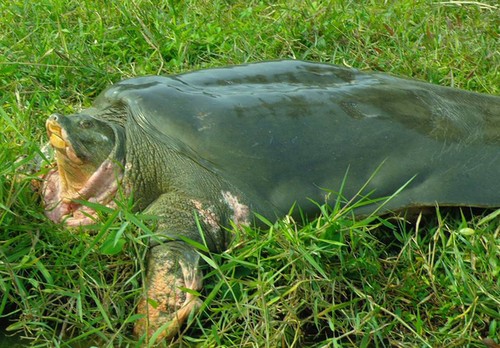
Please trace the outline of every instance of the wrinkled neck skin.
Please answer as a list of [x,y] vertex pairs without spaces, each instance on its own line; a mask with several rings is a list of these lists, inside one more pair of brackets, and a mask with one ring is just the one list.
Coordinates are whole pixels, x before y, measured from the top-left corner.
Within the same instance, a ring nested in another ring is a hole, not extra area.
[[46,174],[42,192],[45,208],[45,213],[48,218],[57,223],[63,222],[68,226],[76,226],[94,224],[97,213],[92,209],[78,201],[86,201],[110,207],[115,206],[113,201],[123,177],[123,167],[125,159],[125,137],[122,126],[114,126],[115,142],[113,149],[107,158],[99,165],[79,163],[66,156],[61,152],[56,150],[56,158],[57,165]]

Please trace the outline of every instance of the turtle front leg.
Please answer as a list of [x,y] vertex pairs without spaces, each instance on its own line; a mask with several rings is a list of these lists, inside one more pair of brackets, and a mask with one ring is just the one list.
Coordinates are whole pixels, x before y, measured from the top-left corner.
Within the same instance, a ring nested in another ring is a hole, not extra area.
[[134,332],[139,338],[146,334],[146,341],[152,343],[153,335],[156,342],[173,336],[179,331],[180,327],[192,311],[196,310],[200,305],[200,300],[194,295],[184,289],[199,290],[202,285],[202,277],[199,267],[199,255],[195,249],[180,241],[170,241],[153,247],[149,252],[146,281],[147,295],[138,303],[138,313],[145,315],[135,323]]

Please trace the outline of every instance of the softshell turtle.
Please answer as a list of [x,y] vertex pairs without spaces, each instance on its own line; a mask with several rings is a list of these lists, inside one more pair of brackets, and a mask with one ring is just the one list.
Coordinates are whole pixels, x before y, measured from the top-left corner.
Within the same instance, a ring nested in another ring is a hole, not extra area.
[[[159,217],[158,229],[165,237],[165,241],[152,243],[149,254],[147,277],[147,297],[140,301],[138,312],[146,315],[135,326],[135,333],[150,335],[162,327],[162,337],[171,336],[196,305],[194,296],[180,288],[200,289],[201,279],[198,268],[199,254],[184,238],[204,243],[213,251],[223,250],[228,239],[224,227],[234,224],[252,224],[254,211],[270,219],[285,215],[294,203],[304,215],[314,215],[318,209],[314,202],[325,203],[331,190],[350,200],[366,184],[364,192],[374,198],[389,196],[405,185],[403,190],[381,209],[375,203],[361,207],[359,212],[364,214],[413,207],[441,205],[491,207],[500,207],[500,97],[469,92],[391,76],[379,73],[366,73],[344,67],[298,61],[276,61],[205,70],[167,77],[153,76],[129,79],[115,84],[100,95],[91,108],[71,116],[51,115],[46,123],[51,146],[55,149],[57,166],[46,175],[43,192],[47,214],[50,219],[70,225],[94,223],[95,213],[77,201],[86,200],[110,206],[119,187],[133,195],[137,209]],[[199,217],[204,233],[201,237],[196,224],[195,213]]]

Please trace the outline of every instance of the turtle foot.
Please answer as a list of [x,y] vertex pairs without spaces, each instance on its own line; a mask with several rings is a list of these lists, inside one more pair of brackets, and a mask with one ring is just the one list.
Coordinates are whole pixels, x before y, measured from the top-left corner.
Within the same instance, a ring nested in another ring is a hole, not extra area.
[[199,261],[199,255],[194,249],[180,242],[170,242],[152,248],[148,260],[148,268],[146,281],[147,291],[145,298],[141,299],[138,305],[138,313],[144,316],[135,323],[134,332],[139,338],[144,336],[147,343],[156,343],[162,340],[170,338],[180,331],[181,326],[191,313],[199,308],[201,303],[192,290],[201,289],[202,277],[198,267]]

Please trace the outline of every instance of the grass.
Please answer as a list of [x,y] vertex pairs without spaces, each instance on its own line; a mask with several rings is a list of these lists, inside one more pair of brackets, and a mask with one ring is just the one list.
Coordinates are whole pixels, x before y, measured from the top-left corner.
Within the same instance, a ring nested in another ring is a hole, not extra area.
[[[14,0],[0,3],[0,261],[0,315],[4,326],[34,340],[32,344],[41,347],[107,346],[136,346],[130,334],[136,300],[141,290],[147,221],[130,211],[131,203],[124,199],[116,213],[103,211],[102,225],[73,232],[47,221],[32,186],[37,177],[27,169],[46,140],[43,127],[45,118],[53,112],[71,113],[89,105],[99,92],[113,82],[136,75],[176,73],[194,69],[272,59],[293,58],[342,64],[362,69],[379,70],[479,92],[500,95],[499,8],[495,1],[470,2],[462,1],[273,1],[208,0],[168,1],[135,0],[118,2],[42,0],[34,2]],[[396,218],[353,219],[348,210],[340,212],[339,207],[323,207],[323,215],[304,225],[288,220],[269,222],[268,230],[234,229],[235,239],[229,250],[219,255],[208,255],[202,297],[205,304],[174,343],[178,346],[302,347],[483,347],[482,337],[500,341],[500,227],[498,211],[474,214],[439,211],[408,224]],[[112,248],[109,241],[119,239],[122,247]]]

